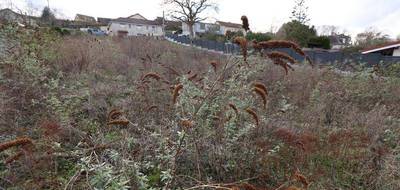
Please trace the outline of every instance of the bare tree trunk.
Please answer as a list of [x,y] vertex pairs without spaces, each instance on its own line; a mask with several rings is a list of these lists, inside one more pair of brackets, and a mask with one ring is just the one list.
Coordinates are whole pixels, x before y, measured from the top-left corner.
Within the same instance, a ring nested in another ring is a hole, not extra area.
[[194,24],[188,24],[190,35],[190,37],[192,40],[195,36],[194,29],[193,28]]

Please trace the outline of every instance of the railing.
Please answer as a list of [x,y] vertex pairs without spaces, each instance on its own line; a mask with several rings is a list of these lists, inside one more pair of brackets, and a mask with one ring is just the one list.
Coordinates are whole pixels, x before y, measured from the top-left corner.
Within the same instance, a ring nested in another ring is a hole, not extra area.
[[169,35],[166,36],[166,37],[176,42],[188,45],[192,45],[201,48],[205,49],[219,52],[227,54],[236,54],[240,52],[240,48],[237,44],[218,42],[209,40],[201,39],[191,39],[187,36]]
[[[306,50],[305,52],[311,59],[315,63],[324,65],[329,64],[333,64],[338,66],[345,65],[351,63],[364,64],[367,66],[372,66],[377,64],[388,65],[394,63],[400,63],[400,57],[386,56],[379,54],[373,53],[369,54],[353,53],[352,54],[341,52],[332,52],[317,50]],[[238,45],[230,43],[225,43],[207,40],[201,39],[191,39],[187,36],[167,35],[166,37],[174,41],[182,44],[191,45],[201,48],[221,52],[227,54],[240,54],[240,48]],[[288,54],[300,62],[304,61],[304,57],[303,57],[290,49],[284,48],[282,49],[275,49],[281,51],[282,51]]]

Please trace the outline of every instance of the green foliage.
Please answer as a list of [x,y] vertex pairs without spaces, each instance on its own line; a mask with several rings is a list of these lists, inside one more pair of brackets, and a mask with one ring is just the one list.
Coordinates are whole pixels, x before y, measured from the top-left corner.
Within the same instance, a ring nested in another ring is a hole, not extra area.
[[40,17],[42,21],[46,23],[50,23],[54,21],[56,19],[53,12],[52,12],[50,8],[46,6],[42,11],[41,17]]
[[310,20],[308,16],[307,10],[308,12],[308,7],[306,5],[305,0],[295,0],[295,5],[292,11],[292,15],[291,18],[293,21],[297,21],[301,23],[301,24],[305,24],[309,22]]
[[242,31],[234,32],[233,32],[229,30],[228,30],[225,35],[225,37],[227,41],[231,41],[236,37],[240,36],[241,37],[245,36],[244,35]]
[[217,34],[213,32],[208,32],[204,34],[202,34],[201,38],[204,39],[212,41],[223,42],[225,42],[225,36],[218,34]]
[[273,38],[273,34],[267,33],[257,33],[249,32],[248,34],[247,32],[246,38],[249,42],[250,41],[254,40],[258,42],[264,41],[268,41],[272,39]]
[[297,43],[302,47],[306,47],[311,38],[313,38],[317,36],[317,34],[316,30],[313,26],[311,27],[307,25],[301,23],[301,22],[295,20],[290,22],[289,22],[282,25],[282,26],[277,33],[277,38],[280,39],[288,40],[293,41]]
[[318,48],[329,49],[331,48],[330,41],[329,37],[325,36],[319,36],[317,37],[313,37],[309,39],[308,46],[310,48]]

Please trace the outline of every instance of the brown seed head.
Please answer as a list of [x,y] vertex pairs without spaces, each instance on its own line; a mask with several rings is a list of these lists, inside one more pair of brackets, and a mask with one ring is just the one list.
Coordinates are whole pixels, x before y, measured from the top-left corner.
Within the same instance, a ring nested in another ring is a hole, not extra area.
[[33,142],[30,138],[24,137],[20,138],[18,138],[15,140],[10,141],[2,143],[1,145],[0,143],[0,152],[1,152],[8,149],[12,147],[25,145],[28,144],[33,144]]
[[229,103],[229,107],[235,111],[236,116],[240,115],[239,114],[239,111],[236,106],[232,103]]
[[177,101],[177,99],[180,94],[179,95],[180,91],[181,90],[183,89],[183,85],[181,84],[177,84],[179,85],[176,85],[173,91],[173,103],[175,104]]
[[259,118],[257,114],[253,109],[249,108],[248,107],[245,111],[249,114],[252,115],[252,116],[255,121],[257,126],[259,125]]
[[212,61],[208,63],[213,67],[215,73],[216,71],[217,73],[218,62],[216,61]]
[[116,109],[114,109],[110,111],[108,115],[108,121],[114,120],[121,116],[121,115],[124,113]]
[[289,55],[285,53],[276,51],[272,51],[274,52],[267,53],[267,55],[270,59],[274,60],[279,59],[288,61],[290,63],[294,64],[299,63],[296,60]]
[[267,95],[268,95],[268,91],[266,87],[263,83],[258,82],[254,82],[253,86],[254,84],[254,88],[255,87],[262,89],[265,93]]
[[250,30],[249,26],[249,22],[247,16],[243,15],[241,18],[242,22],[242,27],[246,32]]
[[21,158],[24,154],[24,153],[23,151],[19,151],[18,153],[14,155],[7,158],[4,163],[7,164],[9,164]]
[[237,44],[241,47],[241,48],[245,63],[247,60],[247,40],[243,37],[237,36],[239,37],[234,37],[236,38],[232,41]]
[[267,95],[263,89],[256,87],[254,87],[253,91],[260,96],[263,101],[263,107],[266,108],[267,100]]
[[180,121],[180,125],[185,128],[187,129],[192,128],[194,124],[193,123],[193,122],[187,119],[184,119]]
[[145,81],[145,79],[150,78],[152,78],[158,81],[163,78],[157,73],[155,72],[150,72],[148,73],[142,77],[142,81]]

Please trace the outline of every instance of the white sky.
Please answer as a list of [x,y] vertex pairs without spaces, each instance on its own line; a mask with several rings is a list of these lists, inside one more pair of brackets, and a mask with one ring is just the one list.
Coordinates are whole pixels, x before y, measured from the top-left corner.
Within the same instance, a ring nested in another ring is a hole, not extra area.
[[[400,0],[306,0],[309,10],[309,15],[311,19],[311,24],[317,27],[323,25],[335,25],[353,35],[364,30],[369,27],[374,27],[381,31],[388,34],[393,38],[400,34]],[[260,31],[264,32],[279,28],[282,23],[289,21],[290,14],[295,0],[213,0],[220,5],[218,13],[213,13],[205,15],[211,18],[209,21],[219,20],[240,23],[240,17],[245,14],[249,18],[250,26],[253,31]],[[162,16],[163,10],[166,8],[161,6],[162,0],[62,0],[49,0],[51,8],[63,14],[65,18],[73,19],[76,13],[88,15],[96,17],[105,17],[110,18],[125,17],[137,13],[139,13],[149,19],[153,19],[158,16]],[[6,0],[0,0],[0,7],[3,8],[10,6],[10,1],[16,7],[24,10],[29,1],[40,11],[47,4],[47,0]]]

